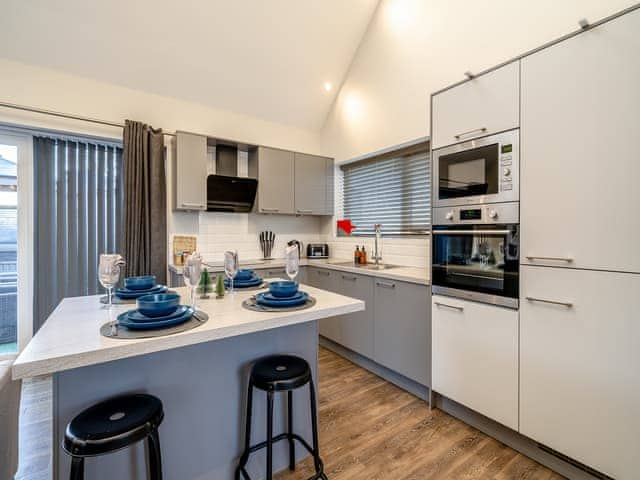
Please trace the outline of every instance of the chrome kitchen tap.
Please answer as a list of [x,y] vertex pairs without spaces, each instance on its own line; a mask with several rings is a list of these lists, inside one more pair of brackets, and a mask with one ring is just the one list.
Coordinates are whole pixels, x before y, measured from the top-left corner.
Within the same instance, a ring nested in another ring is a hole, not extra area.
[[375,264],[377,268],[380,266],[380,261],[382,260],[381,251],[381,244],[382,240],[381,229],[381,224],[374,224],[375,238],[373,259],[375,260]]

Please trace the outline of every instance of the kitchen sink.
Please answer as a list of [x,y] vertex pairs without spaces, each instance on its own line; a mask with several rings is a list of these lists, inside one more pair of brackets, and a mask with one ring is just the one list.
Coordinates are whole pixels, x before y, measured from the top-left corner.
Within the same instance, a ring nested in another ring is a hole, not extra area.
[[399,266],[387,264],[374,265],[376,264],[365,264],[367,265],[356,264],[352,262],[347,261],[345,262],[330,262],[330,264],[338,266],[352,267],[354,268],[368,270],[384,270],[396,268]]

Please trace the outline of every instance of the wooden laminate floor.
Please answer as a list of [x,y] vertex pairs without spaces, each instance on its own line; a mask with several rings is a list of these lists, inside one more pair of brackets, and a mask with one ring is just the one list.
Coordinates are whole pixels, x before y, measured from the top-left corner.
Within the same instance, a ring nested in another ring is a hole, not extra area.
[[[435,479],[558,480],[562,477],[473,428],[439,410],[429,410],[425,402],[406,392],[322,347],[319,358],[320,447],[329,480],[418,480]],[[23,386],[20,425],[20,468],[15,480],[51,480],[51,379],[28,380]],[[314,472],[310,458],[299,464],[296,472],[284,472],[277,476],[277,480],[299,480],[308,478]]]
[[[326,349],[320,348],[319,360],[320,447],[326,474],[330,480],[415,480],[438,479],[555,480],[563,477],[440,410],[430,410],[425,402]],[[313,462],[308,458],[298,466],[296,472],[284,472],[277,476],[277,480],[292,480],[305,479],[313,474]]]

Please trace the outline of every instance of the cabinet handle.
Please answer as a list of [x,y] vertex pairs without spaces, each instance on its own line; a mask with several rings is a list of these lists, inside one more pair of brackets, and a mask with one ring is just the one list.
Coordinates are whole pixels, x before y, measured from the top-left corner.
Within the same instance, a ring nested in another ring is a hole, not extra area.
[[342,277],[344,280],[355,281],[357,280],[357,277],[355,276],[348,276],[342,275]]
[[329,272],[322,270],[317,270],[317,272],[319,275],[323,275],[328,276],[330,275],[330,272]]
[[391,289],[395,289],[395,283],[391,283],[381,282],[377,281],[376,284],[378,286],[385,288]]
[[187,203],[183,202],[182,204],[181,202],[181,206],[187,208],[203,208],[204,206],[203,204],[193,203]]
[[468,131],[464,132],[454,135],[454,138],[459,139],[460,139],[464,136],[467,136],[474,133],[483,133],[487,131],[487,127],[480,127],[482,128],[478,128]]
[[261,208],[259,209],[263,212],[279,212],[279,209],[275,208]]
[[464,309],[464,307],[456,306],[443,303],[439,302],[435,301],[437,302],[434,302],[435,305],[440,307],[444,307],[456,310],[462,312]]
[[550,300],[527,296],[526,299],[527,300],[531,302],[537,302],[550,304],[563,306],[567,308],[571,308],[573,307],[573,303],[569,302],[564,302],[552,300]]
[[298,208],[297,213],[302,214],[312,214],[313,212],[313,210],[303,210],[299,209]]
[[526,258],[533,261],[538,260],[559,261],[570,263],[571,263],[575,260],[574,259],[570,257],[557,257],[539,256],[535,256],[527,255]]

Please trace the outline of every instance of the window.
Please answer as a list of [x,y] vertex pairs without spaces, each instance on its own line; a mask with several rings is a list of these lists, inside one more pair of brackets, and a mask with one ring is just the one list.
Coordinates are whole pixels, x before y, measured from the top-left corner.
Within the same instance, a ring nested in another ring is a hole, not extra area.
[[341,166],[343,192],[343,218],[351,220],[356,227],[352,235],[363,236],[372,235],[374,231],[373,225],[380,222],[384,235],[420,235],[428,232],[430,224],[430,164],[428,143],[424,142],[417,145]]

